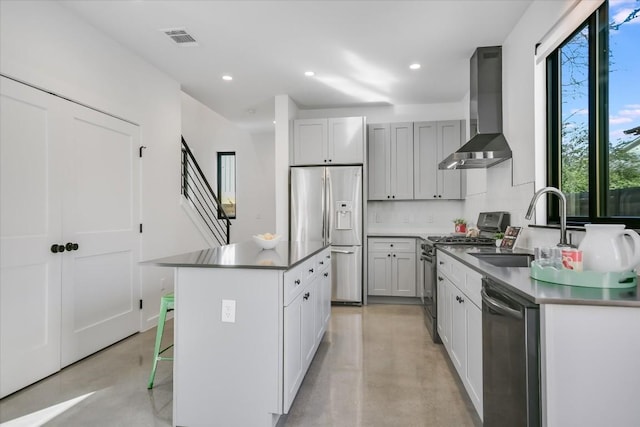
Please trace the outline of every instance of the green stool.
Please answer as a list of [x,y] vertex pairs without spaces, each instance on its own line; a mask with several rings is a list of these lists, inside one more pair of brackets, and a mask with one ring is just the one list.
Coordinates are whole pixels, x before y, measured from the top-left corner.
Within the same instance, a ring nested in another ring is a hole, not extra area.
[[173,361],[173,357],[161,357],[160,355],[173,346],[173,344],[162,350],[160,350],[166,317],[167,312],[174,310],[174,294],[172,293],[163,296],[162,295],[157,330],[153,361],[153,365],[148,384],[148,389],[152,389],[153,385],[158,361],[165,360]]

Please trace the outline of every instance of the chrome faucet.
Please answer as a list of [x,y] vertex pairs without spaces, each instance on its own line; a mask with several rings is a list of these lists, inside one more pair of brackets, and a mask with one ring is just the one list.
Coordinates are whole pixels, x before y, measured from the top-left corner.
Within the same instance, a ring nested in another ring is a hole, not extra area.
[[535,193],[531,201],[527,212],[525,216],[527,220],[531,219],[536,204],[541,195],[547,193],[555,194],[560,200],[560,213],[559,211],[560,219],[560,241],[558,245],[560,247],[576,247],[567,241],[566,218],[566,197],[560,190],[554,187],[544,187]]

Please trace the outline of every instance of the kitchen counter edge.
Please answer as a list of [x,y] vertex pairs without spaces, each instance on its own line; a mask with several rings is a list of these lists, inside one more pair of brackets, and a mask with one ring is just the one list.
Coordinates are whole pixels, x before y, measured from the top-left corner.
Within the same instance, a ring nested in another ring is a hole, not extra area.
[[262,250],[252,240],[238,243],[155,259],[141,262],[140,265],[167,267],[214,268],[258,269],[281,270],[289,270],[325,249],[331,245],[318,241],[300,242],[291,241],[279,242],[274,249]]
[[[476,271],[525,298],[537,304],[554,304],[579,305],[640,307],[640,300],[637,290],[637,286],[628,288],[596,288],[569,286],[540,281],[530,277],[530,269],[526,267],[497,267],[482,261],[471,255],[471,253],[493,251],[497,252],[504,251],[498,248],[486,248],[466,246],[438,245],[437,248]],[[530,251],[515,249],[513,253],[531,253]]]

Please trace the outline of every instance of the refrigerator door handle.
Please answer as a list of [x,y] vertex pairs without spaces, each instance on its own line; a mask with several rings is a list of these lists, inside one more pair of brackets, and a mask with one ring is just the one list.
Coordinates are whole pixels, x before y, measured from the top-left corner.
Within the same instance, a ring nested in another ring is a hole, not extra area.
[[334,253],[348,254],[352,254],[356,253],[354,251],[350,251],[337,249],[331,249],[331,252]]
[[328,242],[327,218],[326,217],[327,204],[326,191],[326,169],[324,167],[322,177],[322,211],[322,237],[324,243]]

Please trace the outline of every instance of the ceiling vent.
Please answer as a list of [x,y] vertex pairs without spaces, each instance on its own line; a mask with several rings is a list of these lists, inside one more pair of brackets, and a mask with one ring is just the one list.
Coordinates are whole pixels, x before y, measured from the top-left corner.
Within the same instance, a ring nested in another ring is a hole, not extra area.
[[177,44],[184,47],[193,46],[198,46],[197,41],[187,32],[185,28],[172,28],[170,29],[166,29],[160,30],[173,40]]

